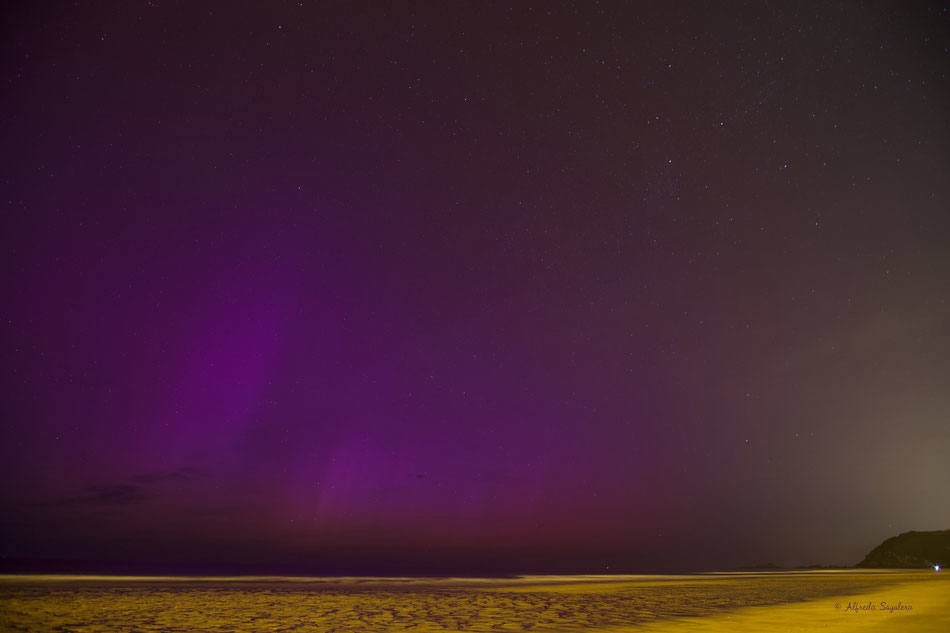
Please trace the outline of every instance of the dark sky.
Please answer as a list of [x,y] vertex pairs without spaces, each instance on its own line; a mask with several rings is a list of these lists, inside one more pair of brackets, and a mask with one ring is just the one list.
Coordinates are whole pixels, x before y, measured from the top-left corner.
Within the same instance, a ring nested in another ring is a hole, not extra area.
[[185,568],[407,573],[728,568],[767,560],[786,564],[853,563],[880,540],[906,530],[950,528],[950,13],[947,2],[564,3],[552,6],[498,3],[155,2],[24,3],[4,9],[0,39],[2,166],[0,557]]

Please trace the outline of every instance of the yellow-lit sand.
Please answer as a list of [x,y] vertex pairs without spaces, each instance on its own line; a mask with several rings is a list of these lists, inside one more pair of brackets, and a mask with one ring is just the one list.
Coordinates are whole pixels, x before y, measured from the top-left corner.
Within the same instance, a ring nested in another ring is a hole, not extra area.
[[941,582],[931,576],[856,595],[840,596],[798,603],[744,608],[730,613],[698,618],[688,617],[633,628],[644,633],[694,633],[780,631],[822,631],[839,633],[862,632],[908,631],[924,633],[950,633],[950,582]]
[[[169,632],[209,631],[213,632],[488,631],[638,631],[653,632],[676,631],[950,631],[950,573],[849,571],[652,576],[530,576],[513,579],[222,578],[19,576],[0,576],[0,631],[110,632],[114,631]],[[882,611],[881,603],[909,605],[911,610]],[[848,603],[875,606],[874,610],[849,611]]]

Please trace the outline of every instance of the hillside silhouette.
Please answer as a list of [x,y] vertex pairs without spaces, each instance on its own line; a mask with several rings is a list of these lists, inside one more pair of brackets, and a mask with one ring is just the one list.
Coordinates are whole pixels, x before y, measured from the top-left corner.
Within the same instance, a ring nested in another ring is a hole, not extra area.
[[938,531],[909,531],[888,539],[873,549],[857,566],[868,568],[906,568],[929,567],[938,564],[943,567],[950,561],[950,530]]

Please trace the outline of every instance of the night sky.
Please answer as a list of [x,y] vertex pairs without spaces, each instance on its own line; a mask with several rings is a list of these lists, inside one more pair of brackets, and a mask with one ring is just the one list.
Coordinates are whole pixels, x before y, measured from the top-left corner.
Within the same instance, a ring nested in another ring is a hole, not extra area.
[[0,260],[0,561],[78,561],[93,568],[351,573],[475,573],[733,568],[759,562],[853,564],[878,542],[901,531],[950,528],[950,11],[946,2],[610,3],[206,3],[157,1],[26,3],[4,7],[0,37],[0,203],[3,209]]

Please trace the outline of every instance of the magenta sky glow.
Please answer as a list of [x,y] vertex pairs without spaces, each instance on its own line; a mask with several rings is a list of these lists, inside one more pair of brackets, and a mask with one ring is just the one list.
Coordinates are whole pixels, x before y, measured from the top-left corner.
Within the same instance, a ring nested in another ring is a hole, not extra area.
[[853,563],[881,539],[906,530],[946,528],[950,520],[950,348],[948,16],[946,2],[708,6],[703,2],[650,7],[565,2],[547,9],[507,3],[362,5],[124,2],[23,4],[8,11],[2,30],[2,337],[0,449],[0,564],[4,567],[322,573],[477,573],[730,568],[768,560],[786,564]]

